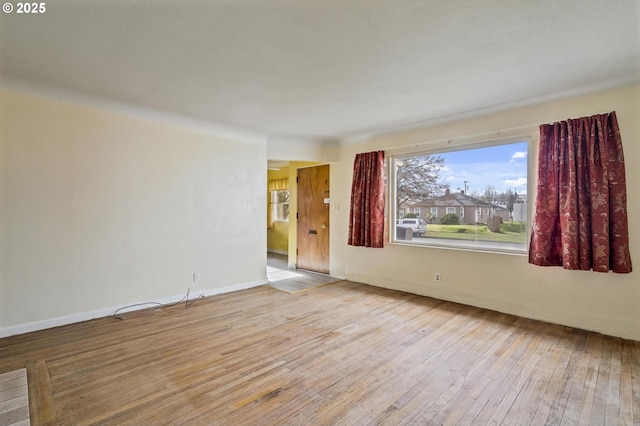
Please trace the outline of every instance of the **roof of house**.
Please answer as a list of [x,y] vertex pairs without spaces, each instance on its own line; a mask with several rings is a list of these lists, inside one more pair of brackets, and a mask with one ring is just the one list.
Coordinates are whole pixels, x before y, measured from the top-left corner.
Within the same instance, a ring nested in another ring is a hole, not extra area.
[[505,207],[500,205],[485,201],[462,193],[449,193],[440,197],[428,199],[411,204],[411,207],[491,207],[499,209],[505,209]]

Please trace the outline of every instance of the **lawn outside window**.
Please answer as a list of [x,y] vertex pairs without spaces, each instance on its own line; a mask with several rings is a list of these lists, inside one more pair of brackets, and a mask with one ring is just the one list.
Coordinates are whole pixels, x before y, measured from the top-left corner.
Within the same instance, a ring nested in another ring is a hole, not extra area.
[[528,137],[508,140],[492,141],[446,149],[427,150],[409,154],[390,155],[390,191],[391,223],[398,223],[404,212],[429,212],[422,217],[427,223],[427,230],[425,234],[407,240],[397,237],[405,234],[398,232],[391,233],[393,242],[405,244],[497,252],[526,253],[529,235],[528,161],[530,141]]

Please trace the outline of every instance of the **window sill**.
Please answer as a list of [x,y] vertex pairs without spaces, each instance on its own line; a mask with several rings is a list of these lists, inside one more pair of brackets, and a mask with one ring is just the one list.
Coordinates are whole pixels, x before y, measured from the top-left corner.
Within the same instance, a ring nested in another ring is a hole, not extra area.
[[393,245],[438,249],[482,253],[507,255],[522,256],[528,256],[528,251],[525,244],[513,244],[518,247],[511,248],[507,247],[503,244],[499,246],[491,243],[492,242],[479,242],[476,244],[470,244],[465,241],[456,241],[444,243],[434,242],[425,242],[413,240],[393,240],[389,243]]

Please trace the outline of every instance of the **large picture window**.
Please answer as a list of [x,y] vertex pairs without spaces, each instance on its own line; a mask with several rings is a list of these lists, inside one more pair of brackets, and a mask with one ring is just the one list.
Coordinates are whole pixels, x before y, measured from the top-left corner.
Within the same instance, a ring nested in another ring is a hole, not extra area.
[[[395,219],[401,218],[399,212],[414,211],[428,211],[426,232],[403,243],[495,251],[526,252],[528,243],[529,221],[528,215],[529,207],[527,192],[528,168],[528,140],[512,142],[491,142],[460,149],[429,151],[391,157],[391,168],[394,172],[391,181],[393,192],[392,208]],[[406,234],[397,231],[394,236]]]

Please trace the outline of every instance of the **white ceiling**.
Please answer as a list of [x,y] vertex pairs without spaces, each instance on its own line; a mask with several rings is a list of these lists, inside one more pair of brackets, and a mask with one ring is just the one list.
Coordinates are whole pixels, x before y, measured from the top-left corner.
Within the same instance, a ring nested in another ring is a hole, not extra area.
[[0,83],[6,86],[38,86],[151,111],[186,117],[270,137],[278,135],[337,140],[460,115],[468,115],[640,81],[640,0],[205,0],[48,0],[44,15],[0,14]]

